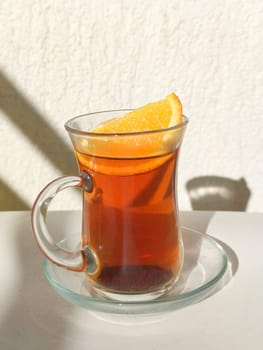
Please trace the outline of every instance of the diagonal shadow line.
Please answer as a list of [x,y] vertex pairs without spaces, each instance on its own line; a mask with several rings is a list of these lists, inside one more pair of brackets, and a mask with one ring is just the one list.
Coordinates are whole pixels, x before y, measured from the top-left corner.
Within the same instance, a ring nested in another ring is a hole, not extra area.
[[0,108],[13,123],[28,139],[34,145],[39,149],[50,162],[64,174],[69,174],[77,171],[77,167],[73,152],[69,146],[48,123],[43,116],[14,85],[1,71],[0,74]]
[[156,191],[152,189],[156,188],[156,184],[160,188],[164,187],[159,185],[161,184],[165,181],[167,185],[165,189],[163,189],[163,198],[165,198],[170,191],[169,191],[171,184],[171,177],[174,174],[170,172],[169,166],[171,163],[172,158],[170,157],[169,159],[165,161],[153,177],[145,187],[141,193],[140,193],[133,199],[131,204],[137,206],[141,206],[147,204],[145,203],[149,203],[154,196]]
[[0,181],[0,211],[19,210],[29,210],[30,208],[28,204],[16,193],[11,189],[7,183],[5,183],[1,178]]

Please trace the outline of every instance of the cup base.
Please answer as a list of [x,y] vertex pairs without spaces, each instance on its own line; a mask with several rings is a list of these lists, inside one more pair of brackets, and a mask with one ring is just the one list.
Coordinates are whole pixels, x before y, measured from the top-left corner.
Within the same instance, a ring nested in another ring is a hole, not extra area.
[[93,285],[88,281],[86,281],[82,284],[81,293],[101,299],[117,301],[126,303],[129,302],[133,303],[141,302],[145,302],[157,299],[162,296],[168,293],[174,286],[178,278],[176,278],[162,288],[155,291],[143,293],[121,293],[104,290],[100,289]]

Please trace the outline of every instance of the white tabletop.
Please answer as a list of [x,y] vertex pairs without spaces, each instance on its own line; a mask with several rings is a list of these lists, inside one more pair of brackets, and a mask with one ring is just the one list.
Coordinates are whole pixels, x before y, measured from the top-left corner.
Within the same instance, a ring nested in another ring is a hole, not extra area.
[[[182,224],[208,234],[220,240],[226,249],[229,259],[229,268],[222,288],[201,302],[176,311],[149,316],[116,316],[93,313],[70,304],[59,297],[49,284],[43,275],[42,258],[32,238],[29,212],[0,212],[0,255],[1,259],[0,272],[0,349],[39,350],[53,349],[60,350],[77,349],[82,346],[89,350],[98,349],[137,349],[152,350],[163,349],[198,350],[196,349],[212,350],[223,349],[254,350],[263,348],[263,261],[262,257],[263,237],[263,213],[216,212],[182,212]],[[55,226],[65,224],[69,227],[81,217],[77,212],[52,213],[50,223]]]

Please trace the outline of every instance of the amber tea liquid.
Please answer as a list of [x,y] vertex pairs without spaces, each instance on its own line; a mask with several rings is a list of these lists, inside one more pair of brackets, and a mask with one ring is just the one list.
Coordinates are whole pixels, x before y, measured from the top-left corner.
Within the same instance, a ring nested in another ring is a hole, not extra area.
[[175,194],[175,173],[178,151],[152,158],[132,159],[118,159],[98,157],[76,152],[81,171],[86,171],[93,177],[94,188],[91,193],[84,191],[83,226],[83,245],[88,244],[93,247],[100,261],[100,268],[98,273],[89,277],[93,282],[94,286],[109,292],[122,294],[149,293],[166,288],[173,283],[181,266],[182,254],[178,232],[177,211]]

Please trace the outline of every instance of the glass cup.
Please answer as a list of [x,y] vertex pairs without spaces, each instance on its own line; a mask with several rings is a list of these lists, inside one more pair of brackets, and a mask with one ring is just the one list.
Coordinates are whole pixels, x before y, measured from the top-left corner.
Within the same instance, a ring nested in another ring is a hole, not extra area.
[[[119,300],[150,300],[158,297],[165,293],[176,283],[182,266],[183,258],[183,248],[178,215],[176,177],[179,151],[188,120],[185,116],[182,124],[165,129],[150,131],[119,134],[107,134],[91,132],[98,124],[129,112],[120,110],[81,115],[70,120],[64,125],[71,139],[80,171],[80,176],[66,176],[56,179],[45,187],[36,199],[32,211],[32,224],[34,236],[40,249],[46,257],[54,263],[72,271],[84,272],[94,292],[104,297]],[[81,188],[83,196],[82,223],[82,232],[79,238],[80,248],[76,250],[65,249],[61,243],[56,241],[52,234],[48,231],[46,220],[48,206],[56,194],[68,187]]]

